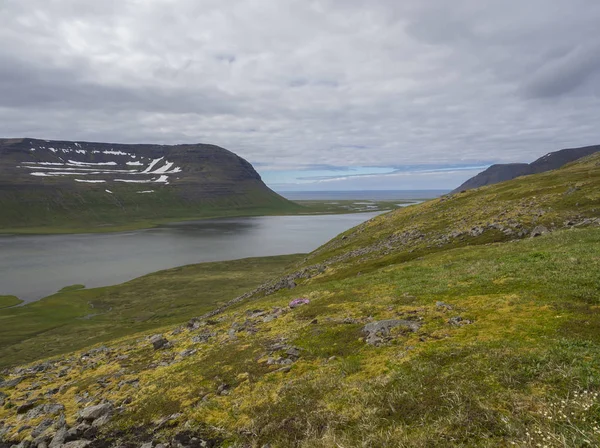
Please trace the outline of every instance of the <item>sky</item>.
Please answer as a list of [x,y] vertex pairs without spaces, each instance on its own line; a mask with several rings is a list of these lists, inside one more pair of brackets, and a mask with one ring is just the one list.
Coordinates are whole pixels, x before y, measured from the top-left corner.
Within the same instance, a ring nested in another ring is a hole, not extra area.
[[130,143],[212,143],[226,148],[251,161],[268,185],[277,190],[452,189],[493,163],[530,162],[552,150],[600,143],[600,3],[596,0],[187,0],[0,0],[0,136]]

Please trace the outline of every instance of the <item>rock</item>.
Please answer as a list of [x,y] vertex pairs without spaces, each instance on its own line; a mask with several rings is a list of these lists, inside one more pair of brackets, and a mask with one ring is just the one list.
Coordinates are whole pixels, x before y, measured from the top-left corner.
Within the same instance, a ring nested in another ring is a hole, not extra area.
[[362,331],[366,334],[365,341],[371,345],[380,345],[389,339],[390,331],[392,328],[401,327],[412,332],[418,331],[421,326],[418,322],[406,320],[389,319],[366,324]]
[[53,420],[51,419],[44,419],[43,421],[34,428],[31,434],[33,438],[36,438],[42,434],[47,430],[53,425]]
[[300,357],[301,352],[300,351],[298,348],[294,347],[292,347],[286,351],[286,355],[296,358]]
[[462,318],[461,316],[457,316],[450,318],[448,321],[449,324],[453,326],[462,326],[474,323],[471,320]]
[[541,225],[537,226],[532,230],[531,235],[532,238],[540,236],[544,234],[549,233],[549,230],[544,226]]
[[91,441],[87,440],[76,440],[78,441],[73,441],[65,443],[61,448],[84,448],[91,444]]
[[58,448],[62,446],[66,439],[68,430],[66,426],[64,426],[61,428],[56,432],[49,445],[49,448]]
[[223,395],[221,396],[229,395],[230,393],[230,386],[227,384],[221,384],[217,389],[217,395]]
[[0,407],[3,406],[6,400],[7,396],[5,393],[1,392],[0,393]]
[[140,448],[153,448],[153,442],[150,442],[142,444]]
[[104,416],[112,414],[113,410],[113,405],[109,403],[105,403],[85,408],[79,414],[80,418],[87,421],[92,421]]
[[23,414],[34,408],[38,402],[37,398],[36,400],[31,400],[17,407],[17,414]]
[[92,426],[94,428],[99,428],[105,425],[110,421],[111,417],[111,415],[109,414],[107,414],[93,421]]
[[265,316],[263,319],[263,321],[264,323],[268,323],[276,319],[278,316],[274,314],[270,314],[272,315]]
[[293,309],[294,308],[310,303],[310,300],[306,298],[298,298],[293,300],[289,303],[289,307]]
[[193,355],[198,351],[195,349],[188,349],[179,353],[179,355],[183,358],[185,358]]
[[440,309],[449,310],[453,310],[453,306],[444,302],[440,301],[437,301],[436,304],[436,308]]
[[18,377],[11,380],[7,380],[0,382],[0,388],[4,389],[8,389],[16,386],[26,378],[22,377]]
[[64,411],[64,407],[62,404],[54,403],[48,403],[41,405],[37,406],[27,412],[25,418],[31,420],[39,417],[43,415],[47,415],[52,416]]
[[170,344],[168,340],[161,334],[157,334],[150,337],[150,341],[152,344],[155,350],[156,350],[170,346]]

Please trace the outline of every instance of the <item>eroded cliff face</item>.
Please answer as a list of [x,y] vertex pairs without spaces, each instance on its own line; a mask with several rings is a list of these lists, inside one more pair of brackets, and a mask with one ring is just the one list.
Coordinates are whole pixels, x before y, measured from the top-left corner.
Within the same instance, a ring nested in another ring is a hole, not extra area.
[[133,218],[175,217],[188,212],[191,217],[202,211],[222,209],[229,212],[238,206],[246,209],[288,207],[293,205],[267,187],[250,163],[230,151],[214,145],[198,144],[174,145],[140,145],[40,140],[26,138],[0,140],[0,202],[6,212],[0,220],[0,228],[27,225],[42,225],[60,221],[63,216],[86,215],[100,208],[104,217],[97,222],[110,224],[112,220],[123,221],[129,214]]

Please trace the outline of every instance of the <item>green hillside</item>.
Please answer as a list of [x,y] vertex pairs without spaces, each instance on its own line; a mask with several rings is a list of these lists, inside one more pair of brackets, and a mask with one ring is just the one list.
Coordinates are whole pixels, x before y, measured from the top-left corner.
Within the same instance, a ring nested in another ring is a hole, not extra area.
[[[12,442],[35,439],[35,443],[90,441],[92,447],[169,443],[173,446],[286,447],[485,447],[514,446],[580,447],[600,444],[600,157],[596,154],[557,170],[445,197],[383,215],[340,235],[310,255],[261,288],[210,313],[176,327],[166,320],[163,328],[105,341],[105,345],[6,371],[0,413],[0,436]],[[174,282],[168,285],[172,295],[184,285]],[[10,316],[0,311],[4,325],[11,326]]]

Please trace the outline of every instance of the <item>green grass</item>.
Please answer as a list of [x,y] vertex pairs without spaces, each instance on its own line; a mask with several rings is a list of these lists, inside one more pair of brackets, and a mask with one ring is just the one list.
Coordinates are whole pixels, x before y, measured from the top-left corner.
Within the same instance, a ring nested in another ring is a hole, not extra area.
[[[51,355],[62,353],[129,334],[183,321],[202,314],[283,273],[291,264],[300,260],[299,254],[275,257],[253,258],[223,262],[205,263],[175,268],[151,274],[120,285],[82,290],[83,285],[75,285],[64,288],[58,293],[42,300],[20,307],[0,310],[0,367],[27,362]],[[7,306],[18,303],[3,297],[0,304]]]
[[14,306],[19,304],[23,302],[23,301],[14,296],[12,296],[0,295],[0,309]]

